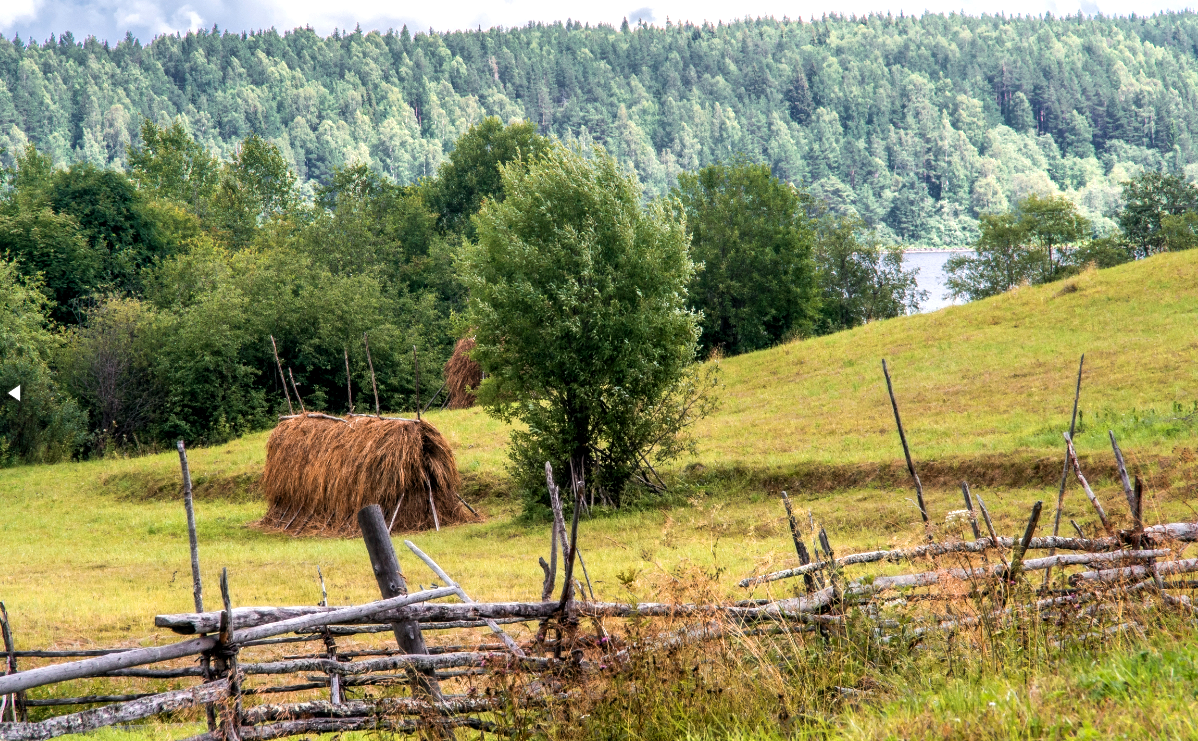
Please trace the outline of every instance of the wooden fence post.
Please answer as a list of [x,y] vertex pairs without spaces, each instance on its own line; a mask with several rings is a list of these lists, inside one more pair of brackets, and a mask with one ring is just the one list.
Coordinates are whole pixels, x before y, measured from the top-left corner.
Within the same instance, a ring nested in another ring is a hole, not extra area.
[[222,568],[220,583],[223,605],[221,617],[220,639],[217,649],[217,671],[229,682],[228,705],[221,714],[220,733],[226,741],[240,741],[242,720],[240,680],[237,655],[239,648],[233,641],[234,622],[227,576],[227,568]]
[[[333,661],[337,661],[337,649],[336,642],[328,626],[323,626],[321,632],[326,651],[326,657]],[[341,676],[332,672],[328,673],[330,684],[330,702],[335,705],[342,703]],[[321,569],[318,565],[318,574],[321,592],[320,606],[327,606],[327,593]]]
[[[782,491],[781,495],[787,514],[789,527],[791,532],[793,542],[801,565],[806,565],[810,563],[810,556],[800,534],[790,499],[786,491]],[[804,585],[807,592],[811,593],[815,591],[815,581],[811,574],[804,574]]]
[[[2,635],[6,657],[5,675],[13,674],[18,671],[14,639],[12,633],[10,620],[4,603],[0,601],[0,631]],[[4,698],[8,703],[8,709],[11,718],[14,722],[19,721],[24,722],[28,720],[24,691],[18,691]],[[3,722],[3,712],[0,710],[0,722]]]
[[[199,561],[197,531],[194,511],[193,488],[184,441],[180,439],[177,444],[180,459],[184,491],[184,502],[187,521],[193,582],[193,601],[197,613],[204,612],[201,574]],[[205,681],[212,681],[211,658],[209,653],[205,652],[201,658],[201,667]],[[209,732],[215,731],[216,727],[215,709],[208,703],[205,708]]]
[[[360,510],[357,518],[379,588],[384,599],[409,594],[381,509],[378,505],[370,505]],[[427,654],[427,648],[418,622],[411,618],[391,623],[399,648],[409,654]],[[411,671],[413,689],[437,702],[442,702],[442,694],[433,669]]]
[[[1063,508],[1063,500],[1066,488],[1068,474],[1070,466],[1070,459],[1067,447],[1059,490],[1052,535],[1058,536]],[[1072,439],[1075,433],[1076,422],[1084,362],[1084,352],[1080,358],[1075,391],[1075,396],[1068,438]],[[1051,577],[1052,568],[1045,570],[1043,585],[1046,588]],[[1055,554],[1055,549],[1050,549],[1048,554],[1050,557]]]

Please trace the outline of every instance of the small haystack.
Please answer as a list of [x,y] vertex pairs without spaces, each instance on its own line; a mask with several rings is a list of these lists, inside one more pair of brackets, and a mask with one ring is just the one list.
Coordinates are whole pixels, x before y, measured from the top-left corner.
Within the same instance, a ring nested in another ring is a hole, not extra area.
[[270,509],[259,525],[266,530],[315,535],[350,535],[358,532],[356,514],[363,506],[379,503],[393,531],[426,530],[476,519],[459,498],[460,478],[450,446],[443,436],[428,422],[353,415],[346,419],[308,413],[284,419],[269,437],[262,487]]
[[481,383],[483,375],[480,365],[469,357],[469,352],[475,347],[476,343],[473,337],[459,339],[451,357],[444,368],[449,409],[465,409],[474,405],[476,398],[475,393]]

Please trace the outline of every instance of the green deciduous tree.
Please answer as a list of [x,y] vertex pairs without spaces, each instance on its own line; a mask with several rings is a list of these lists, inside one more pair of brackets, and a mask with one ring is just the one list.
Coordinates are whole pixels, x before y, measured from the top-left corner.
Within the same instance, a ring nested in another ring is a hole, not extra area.
[[1166,236],[1162,231],[1162,218],[1170,215],[1177,216],[1189,211],[1198,210],[1198,188],[1177,175],[1150,171],[1123,183],[1123,196],[1124,206],[1116,217],[1126,239],[1140,258],[1164,249]]
[[254,134],[244,140],[232,157],[222,168],[219,184],[212,199],[213,221],[230,245],[237,248],[245,247],[251,242],[258,228],[274,220],[295,215],[300,205],[295,176],[276,145]]
[[130,152],[128,158],[132,177],[142,191],[155,197],[174,200],[185,204],[196,214],[202,213],[207,202],[214,195],[220,174],[220,162],[207,149],[192,138],[179,119],[167,127],[160,127],[147,118],[141,126],[141,145]]
[[543,152],[549,147],[549,140],[537,134],[535,125],[528,121],[505,125],[496,117],[489,117],[472,127],[457,140],[447,162],[442,165],[435,181],[429,184],[427,199],[430,205],[438,214],[443,229],[473,237],[472,216],[477,213],[485,200],[503,201],[505,192],[501,169],[503,165],[521,158],[530,158]]
[[945,264],[946,286],[954,297],[975,300],[1002,293],[1048,272],[1046,256],[1042,251],[1029,249],[1026,225],[1017,213],[1009,212],[1000,215],[984,214],[979,218],[981,235],[972,252],[953,255]]
[[701,346],[706,349],[719,348],[734,354],[771,346],[789,335],[810,330],[817,308],[814,264],[812,258],[814,235],[803,197],[795,189],[772,175],[768,166],[738,162],[733,164],[707,166],[696,173],[681,173],[677,193],[685,218],[693,259],[703,265],[692,281],[689,293],[692,307],[702,314]]
[[478,397],[491,415],[523,425],[513,434],[510,451],[513,474],[540,501],[545,461],[582,469],[591,485],[618,506],[625,486],[648,458],[665,459],[680,453],[685,426],[709,409],[709,382],[694,375],[698,317],[686,306],[686,288],[694,273],[682,224],[661,204],[642,205],[639,185],[607,154],[597,149],[589,159],[582,151],[556,145],[525,164],[501,167],[505,200],[486,202],[475,221],[479,241],[464,248],[460,266],[470,293],[466,322],[476,329],[477,345],[472,354],[487,374]]
[[816,327],[818,333],[833,332],[861,325],[876,320],[897,317],[917,310],[920,302],[926,299],[926,292],[917,290],[915,270],[903,270],[901,247],[882,247],[874,233],[859,218],[824,216],[818,223],[815,256],[820,293],[819,316]]

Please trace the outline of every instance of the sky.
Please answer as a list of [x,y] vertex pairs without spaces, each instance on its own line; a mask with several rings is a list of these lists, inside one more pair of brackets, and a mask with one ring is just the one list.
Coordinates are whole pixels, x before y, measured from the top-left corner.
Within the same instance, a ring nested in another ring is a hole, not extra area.
[[1059,15],[1078,13],[1117,15],[1186,9],[1186,0],[841,0],[831,3],[814,0],[619,0],[457,0],[427,3],[398,3],[391,0],[131,0],[0,0],[0,34],[41,41],[69,30],[79,41],[90,35],[116,43],[129,32],[146,43],[157,35],[217,26],[231,31],[250,31],[274,27],[281,31],[308,25],[323,35],[339,29],[385,30],[406,25],[413,31],[432,29],[441,31],[523,25],[531,21],[550,22],[570,20],[618,25],[624,18],[663,26],[666,20],[698,23],[736,20],[745,17],[807,18],[828,12],[851,13],[885,12],[915,14],[934,12],[1037,14],[1049,12]]

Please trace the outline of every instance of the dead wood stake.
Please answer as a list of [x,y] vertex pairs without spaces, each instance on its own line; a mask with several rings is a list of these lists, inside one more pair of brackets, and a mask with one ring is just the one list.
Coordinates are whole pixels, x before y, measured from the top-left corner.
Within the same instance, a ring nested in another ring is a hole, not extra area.
[[368,343],[367,333],[363,333],[363,338],[372,382],[372,386],[375,400],[376,416],[381,417],[381,413],[377,388],[377,384]]
[[998,553],[999,559],[1005,566],[1006,560],[1002,551],[1002,546],[992,522],[990,515],[981,496],[974,492],[973,495],[977,500],[978,505],[981,512],[994,548]]
[[[793,542],[801,565],[808,565],[811,560],[805,544],[800,535],[790,499],[785,490],[781,494],[787,514],[788,520]],[[815,580],[810,574],[804,574],[804,583],[807,593],[815,592]]]
[[[10,620],[4,603],[0,601],[0,627],[6,655],[5,675],[13,674],[18,671],[14,639],[12,633]],[[19,691],[3,697],[3,704],[7,704],[12,722],[22,722],[27,721],[27,711],[24,691]],[[0,703],[0,721],[3,721],[3,705]]]
[[218,669],[228,681],[228,691],[229,704],[221,714],[220,733],[225,741],[240,741],[240,731],[242,723],[242,707],[240,681],[237,657],[238,647],[234,642],[234,619],[228,583],[227,568],[222,568],[220,584],[223,605],[218,660]]
[[922,485],[915,469],[901,420],[898,407],[886,361],[882,359],[882,364],[889,394],[908,469],[913,479],[917,496],[917,501],[925,527],[928,531],[927,535],[931,540],[930,522],[924,500]]
[[1122,487],[1130,509],[1134,518],[1135,512],[1135,496],[1122,453],[1117,443],[1113,430],[1108,430],[1109,437],[1111,442],[1116,461]]
[[277,346],[272,334],[271,336],[272,350],[275,358],[283,388],[289,409],[289,414],[294,414],[294,409],[291,402],[289,392],[287,386],[287,380],[283,372],[283,369],[277,351]]
[[1039,521],[1043,502],[1038,499],[1033,506],[1023,537],[1014,548],[1010,567],[1008,572],[1010,580],[1014,581],[1021,570],[1023,559]]
[[[328,626],[324,626],[321,631],[321,637],[326,649],[326,658],[332,661],[338,661],[338,656],[336,642]],[[342,703],[341,676],[335,673],[329,673],[330,701],[334,706]],[[318,575],[321,592],[320,606],[327,606],[327,592],[321,568],[318,566]]]
[[439,532],[439,519],[430,482],[429,481],[426,474],[424,478],[428,493],[430,506],[436,531]]
[[1114,532],[1108,520],[1104,509],[1089,485],[1081,470],[1072,439],[1066,435],[1068,461],[1072,463],[1076,477],[1081,484],[1087,497],[1095,509],[1104,528],[1109,536],[1114,537]]
[[[188,529],[193,583],[193,599],[197,614],[204,612],[202,586],[198,550],[198,542],[193,500],[193,488],[184,441],[180,439],[177,443],[181,466],[184,491],[184,502]],[[207,652],[201,656],[201,667],[205,681],[211,681],[211,658]],[[215,712],[212,704],[207,704],[205,710],[210,731],[215,730]]]
[[[420,549],[411,540],[404,540],[405,545],[433,571],[443,582],[445,586],[456,588],[460,599],[467,604],[476,602],[467,595],[460,585],[453,580],[435,561]],[[498,636],[512,653],[517,656],[524,657],[525,653],[515,641],[493,620],[487,620],[487,626],[494,634]]]
[[1144,528],[1142,515],[1144,486],[1141,478],[1136,475],[1133,494],[1134,502],[1132,512],[1134,526],[1137,533],[1142,532]]

